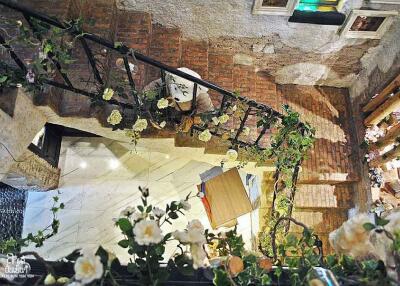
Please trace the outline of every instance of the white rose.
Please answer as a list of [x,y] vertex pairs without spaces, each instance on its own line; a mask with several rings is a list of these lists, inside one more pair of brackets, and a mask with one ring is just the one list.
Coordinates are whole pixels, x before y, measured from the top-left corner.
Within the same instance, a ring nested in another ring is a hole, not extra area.
[[373,247],[369,239],[370,235],[370,232],[366,230],[363,225],[366,223],[371,223],[371,220],[367,214],[359,214],[344,222],[342,226],[329,234],[329,240],[334,249],[337,254],[343,254],[350,255],[356,258],[362,258],[367,256],[373,251]]
[[119,124],[122,120],[122,116],[118,110],[113,110],[109,116],[108,115],[107,122],[110,123],[108,124],[115,125]]
[[148,123],[146,119],[142,119],[138,118],[132,128],[133,128],[133,130],[137,132],[141,132],[147,128],[148,127]]
[[165,211],[163,209],[156,207],[154,207],[153,210],[153,214],[157,217],[159,218],[165,215]]
[[214,125],[218,125],[220,123],[218,118],[216,117],[212,117],[212,122],[213,120]]
[[49,274],[45,277],[44,284],[45,285],[52,285],[56,283],[56,280],[54,276],[50,274]]
[[198,139],[204,142],[208,142],[211,139],[212,135],[208,129],[205,130],[199,134],[198,138],[200,138]]
[[187,211],[191,209],[191,207],[190,203],[185,200],[181,200],[180,203],[181,207],[185,210]]
[[222,124],[226,123],[229,119],[229,116],[226,114],[222,114],[224,115],[219,116],[219,122]]
[[85,254],[77,259],[74,266],[75,274],[75,278],[80,281],[84,284],[88,284],[97,279],[101,278],[103,274],[103,265],[101,262],[100,257],[93,254],[91,254],[85,253]]
[[136,211],[134,207],[126,207],[123,211],[122,209],[120,216],[124,217],[128,217],[132,215]]
[[164,109],[168,107],[169,106],[169,102],[168,99],[164,98],[162,98],[158,100],[157,104],[157,108],[162,109]]
[[238,157],[238,152],[236,150],[230,149],[229,149],[226,154],[226,156],[229,162],[230,161],[236,161],[236,160]]
[[109,100],[113,97],[114,93],[113,89],[109,88],[106,88],[103,93],[102,97],[103,99],[108,101]]
[[189,243],[189,237],[187,232],[185,231],[174,231],[172,234],[174,238],[181,242],[182,243]]
[[133,221],[136,221],[146,218],[146,214],[144,213],[134,212],[136,213],[133,213],[131,217]]
[[166,125],[166,121],[163,121],[158,125],[162,128],[164,128]]
[[22,21],[18,20],[19,21],[16,21],[17,26],[22,26],[23,25]]
[[137,223],[136,223],[134,227],[133,232],[135,236],[135,241],[140,245],[149,245],[153,243],[160,243],[163,238],[161,230],[156,221],[152,220],[143,220]]
[[244,127],[242,131],[242,133],[244,136],[248,136],[250,133],[250,128],[248,127]]

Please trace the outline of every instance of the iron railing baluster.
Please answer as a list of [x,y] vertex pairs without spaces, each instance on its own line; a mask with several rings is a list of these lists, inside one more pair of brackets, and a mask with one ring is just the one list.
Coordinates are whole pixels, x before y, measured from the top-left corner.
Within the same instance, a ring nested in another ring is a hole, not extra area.
[[17,55],[12,48],[12,47],[7,44],[3,36],[0,33],[0,43],[9,53],[11,57],[21,70],[23,70],[26,74],[27,70],[27,69],[24,63]]
[[243,118],[241,121],[240,127],[239,128],[235,136],[234,141],[235,142],[237,141],[240,135],[243,130],[248,117],[251,110],[251,109],[250,105],[247,109]]
[[270,127],[266,124],[265,123],[259,135],[254,143],[254,144],[258,146],[259,142],[263,136],[264,136],[266,132],[269,128]]
[[124,56],[123,58],[124,64],[128,79],[129,83],[131,87],[135,102],[135,103],[139,109],[140,105],[140,103],[137,92],[136,91],[135,83],[134,82],[130,68],[128,58],[127,60],[127,56]]
[[[49,58],[54,64],[57,70],[60,74],[68,86],[73,87],[73,86],[66,73],[64,72],[63,71],[61,66],[59,62],[53,58],[54,56],[55,55],[51,52],[48,52],[47,56],[49,57]],[[30,16],[26,15],[28,14],[23,14],[24,17],[31,28],[36,38],[40,41],[42,41],[42,37],[38,34],[37,35],[37,31],[31,20]]]
[[90,48],[84,37],[80,37],[79,39],[86,54],[89,62],[92,68],[92,70],[94,74],[95,79],[101,84],[99,85],[103,85],[104,83],[101,77],[96,65],[96,61]]

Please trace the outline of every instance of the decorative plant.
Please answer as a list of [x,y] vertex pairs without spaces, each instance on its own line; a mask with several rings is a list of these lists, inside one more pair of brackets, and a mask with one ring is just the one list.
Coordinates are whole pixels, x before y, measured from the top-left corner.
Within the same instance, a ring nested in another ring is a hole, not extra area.
[[[261,237],[261,244],[265,253],[271,254],[271,231],[280,217],[291,216],[293,209],[294,199],[298,174],[301,163],[307,157],[307,153],[313,145],[315,131],[309,124],[301,122],[299,114],[291,110],[289,106],[285,105],[283,107],[286,113],[280,121],[274,123],[277,129],[277,133],[273,136],[271,146],[261,153],[262,160],[272,159],[276,168],[274,179],[275,180],[272,205],[271,213],[266,217],[267,223]],[[277,240],[282,242],[289,229],[289,220],[284,224],[279,224],[276,233]],[[273,124],[269,120],[266,124]]]
[[241,235],[238,235],[235,227],[234,229],[227,232],[215,234],[207,232],[207,239],[211,254],[216,255],[216,258],[210,260],[211,264],[214,268],[214,278],[213,282],[215,286],[244,285],[270,285],[271,281],[270,272],[272,269],[272,264],[270,259],[259,255],[255,253],[251,253],[245,250],[244,245],[245,245]]
[[28,233],[26,237],[22,238],[11,238],[7,240],[0,241],[0,254],[16,253],[20,251],[22,247],[26,247],[30,244],[34,244],[36,248],[37,247],[41,247],[43,245],[44,241],[48,239],[58,233],[60,222],[57,217],[58,212],[64,208],[64,203],[59,203],[59,196],[53,196],[53,205],[51,209],[52,215],[53,216],[51,224],[43,229],[38,231],[34,234],[35,233]]
[[[122,212],[122,217],[117,220],[116,224],[121,230],[125,238],[117,243],[122,247],[127,249],[129,254],[133,256],[132,261],[127,265],[128,271],[138,278],[142,285],[158,285],[162,282],[166,281],[169,275],[169,268],[173,267],[184,268],[193,264],[195,268],[204,266],[205,254],[202,246],[205,242],[204,233],[204,229],[200,222],[196,221],[189,222],[187,231],[183,232],[177,232],[163,234],[161,227],[166,223],[173,225],[173,221],[190,209],[189,198],[189,194],[184,201],[174,201],[167,205],[165,210],[153,206],[148,203],[149,190],[146,188],[139,188],[142,195],[142,204],[132,208],[128,208]],[[183,244],[190,244],[192,260],[188,259],[183,252],[169,261],[167,268],[161,266],[160,262],[164,260],[165,247],[166,243],[174,239],[177,240],[179,249],[183,249]]]

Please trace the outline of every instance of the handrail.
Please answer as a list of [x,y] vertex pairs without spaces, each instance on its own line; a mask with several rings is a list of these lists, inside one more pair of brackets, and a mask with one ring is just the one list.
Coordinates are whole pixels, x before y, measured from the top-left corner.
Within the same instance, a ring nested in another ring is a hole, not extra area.
[[[80,35],[81,37],[104,46],[110,49],[138,60],[150,65],[156,67],[200,85],[206,87],[219,93],[241,101],[246,103],[250,106],[262,109],[271,112],[275,117],[283,118],[283,115],[277,111],[266,105],[258,103],[255,101],[228,91],[214,83],[201,79],[195,77],[165,64],[131,49],[124,44],[116,46],[114,42],[105,39],[93,34],[87,33],[82,33],[79,31],[70,30],[71,33],[75,35]],[[23,5],[19,4],[12,0],[0,0],[0,4],[15,10],[62,29],[66,29],[69,27],[56,19],[35,11]]]

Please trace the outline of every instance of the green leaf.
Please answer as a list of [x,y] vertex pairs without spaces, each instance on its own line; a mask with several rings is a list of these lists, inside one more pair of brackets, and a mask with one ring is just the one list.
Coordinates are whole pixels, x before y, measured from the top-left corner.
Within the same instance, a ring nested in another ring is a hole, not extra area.
[[122,42],[115,42],[114,44],[114,48],[120,48],[122,46]]
[[3,83],[7,80],[8,76],[4,75],[2,76],[0,76],[0,83]]
[[129,240],[122,240],[118,242],[118,245],[122,247],[123,248],[127,248],[129,245]]
[[136,264],[131,262],[129,262],[127,266],[128,273],[129,272],[133,274],[136,274],[139,270]]
[[100,245],[97,251],[96,250],[96,255],[98,255],[101,259],[101,263],[102,261],[103,265],[107,265],[108,261],[108,252],[101,246]]
[[132,226],[130,222],[127,218],[120,218],[117,223],[120,228],[123,232],[128,233],[132,230]]
[[379,217],[377,217],[376,224],[380,226],[384,226],[388,224],[390,221]]
[[364,224],[363,225],[364,229],[368,231],[370,231],[376,228],[376,226],[374,224],[370,223],[366,223]]
[[177,219],[178,217],[177,213],[175,212],[171,212],[167,215],[172,219]]
[[228,276],[226,272],[220,269],[214,269],[214,277],[213,282],[215,286],[230,286],[231,284],[229,280]]
[[155,250],[156,254],[161,256],[162,255],[163,255],[165,251],[165,247],[163,245],[159,244],[155,247]]

